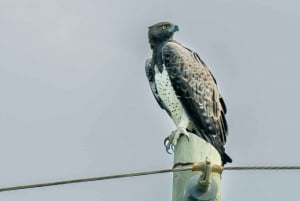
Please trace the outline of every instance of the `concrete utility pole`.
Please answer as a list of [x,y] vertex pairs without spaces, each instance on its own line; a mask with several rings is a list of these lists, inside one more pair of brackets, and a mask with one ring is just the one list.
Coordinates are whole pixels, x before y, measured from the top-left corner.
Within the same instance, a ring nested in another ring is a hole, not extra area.
[[194,134],[190,133],[189,141],[185,136],[180,137],[175,147],[174,154],[174,168],[181,168],[191,166],[195,163],[200,162],[205,162],[200,165],[203,172],[197,171],[173,172],[173,191],[172,200],[175,201],[220,201],[221,187],[221,159],[219,154],[217,150],[211,145],[201,138]]

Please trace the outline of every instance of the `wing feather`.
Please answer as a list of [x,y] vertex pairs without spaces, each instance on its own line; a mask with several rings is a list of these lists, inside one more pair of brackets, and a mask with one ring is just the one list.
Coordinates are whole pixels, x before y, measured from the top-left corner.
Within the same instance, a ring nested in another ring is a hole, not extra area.
[[[167,70],[173,87],[186,112],[190,118],[199,134],[217,148],[221,153],[225,154],[224,146],[226,139],[228,129],[225,117],[226,109],[225,103],[219,93],[215,79],[210,71],[205,64],[196,53],[188,49],[177,43],[171,42],[167,42],[162,49],[163,62]],[[231,159],[226,158],[230,161]]]

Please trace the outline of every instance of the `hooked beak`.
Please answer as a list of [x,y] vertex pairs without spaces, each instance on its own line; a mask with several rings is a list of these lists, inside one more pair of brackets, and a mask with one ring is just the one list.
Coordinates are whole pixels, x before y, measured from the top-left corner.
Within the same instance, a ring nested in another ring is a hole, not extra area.
[[179,29],[178,25],[175,25],[173,29],[174,29],[174,32],[179,31]]
[[177,25],[173,25],[171,26],[170,26],[168,30],[170,33],[175,33],[173,32],[179,31],[179,27]]

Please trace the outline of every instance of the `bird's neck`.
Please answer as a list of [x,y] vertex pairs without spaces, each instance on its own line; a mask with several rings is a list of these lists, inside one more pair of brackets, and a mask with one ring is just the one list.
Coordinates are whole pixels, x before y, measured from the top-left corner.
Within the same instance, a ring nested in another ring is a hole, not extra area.
[[155,64],[157,66],[160,73],[162,73],[163,69],[163,62],[162,53],[162,49],[166,42],[164,43],[162,43],[154,47],[152,53],[152,62],[154,68]]
[[171,36],[169,39],[162,42],[156,43],[150,43],[151,45],[151,47],[153,51],[152,60],[154,62],[152,62],[155,67],[156,64],[158,68],[160,73],[162,73],[163,69],[163,65],[162,50],[163,46],[168,42],[173,40]]
[[152,58],[153,63],[152,61],[153,68],[156,64],[158,68],[160,73],[162,73],[163,69],[163,62],[162,53],[162,49],[167,42],[172,42],[179,43],[177,42],[171,37],[170,39],[161,43],[155,44],[156,45],[152,44],[151,43],[152,53],[153,51]]
[[149,44],[150,42],[151,49],[153,49],[161,47],[166,43],[173,40],[173,35],[172,35],[167,38],[154,38],[150,37],[149,40]]

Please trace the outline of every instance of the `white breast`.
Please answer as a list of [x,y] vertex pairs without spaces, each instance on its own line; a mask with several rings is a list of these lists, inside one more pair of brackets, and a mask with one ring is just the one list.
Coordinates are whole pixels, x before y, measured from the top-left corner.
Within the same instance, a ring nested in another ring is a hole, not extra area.
[[173,120],[176,125],[178,125],[182,116],[186,117],[185,111],[184,110],[179,100],[176,95],[172,85],[171,84],[168,74],[164,66],[162,73],[160,73],[157,66],[155,66],[155,80],[156,86],[159,96],[163,102],[164,104],[170,112]]

